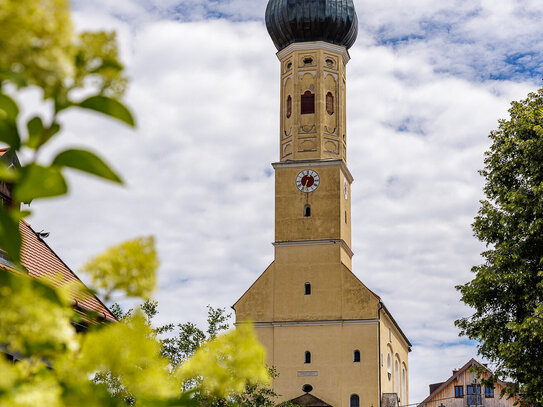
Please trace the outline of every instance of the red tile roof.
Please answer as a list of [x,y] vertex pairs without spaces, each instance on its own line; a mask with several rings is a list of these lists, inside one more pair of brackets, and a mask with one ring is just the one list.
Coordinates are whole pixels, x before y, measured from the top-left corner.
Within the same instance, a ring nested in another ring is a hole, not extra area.
[[21,221],[19,227],[23,242],[21,259],[21,263],[26,267],[30,275],[34,277],[46,277],[51,279],[54,285],[61,286],[68,283],[69,292],[79,311],[93,311],[103,316],[103,318],[112,321],[116,320],[108,309],[96,296],[92,294],[80,279],[76,275],[45,242],[36,233],[27,222]]

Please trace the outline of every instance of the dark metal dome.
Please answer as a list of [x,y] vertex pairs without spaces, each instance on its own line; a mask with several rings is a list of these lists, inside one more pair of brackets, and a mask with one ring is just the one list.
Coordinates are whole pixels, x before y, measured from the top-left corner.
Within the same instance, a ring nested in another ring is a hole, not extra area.
[[353,0],[269,0],[266,11],[265,18],[267,29],[277,49],[281,50],[293,42],[323,41],[350,48],[355,42],[358,31],[358,22]]

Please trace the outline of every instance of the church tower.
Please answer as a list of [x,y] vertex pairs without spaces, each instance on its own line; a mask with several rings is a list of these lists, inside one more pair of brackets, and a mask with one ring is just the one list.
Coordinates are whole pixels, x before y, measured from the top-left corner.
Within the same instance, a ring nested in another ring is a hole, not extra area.
[[351,225],[351,186],[353,178],[347,167],[346,102],[346,66],[350,58],[348,50],[356,40],[358,21],[352,0],[269,0],[266,12],[267,29],[278,51],[281,94],[280,108],[279,161],[273,164],[275,171],[275,222],[274,261],[234,305],[237,325],[252,320],[260,340],[268,350],[268,365],[274,367],[279,375],[274,381],[273,388],[281,397],[280,401],[291,400],[298,405],[346,407],[389,407],[408,404],[408,354],[411,345],[378,296],[367,288],[352,272]]

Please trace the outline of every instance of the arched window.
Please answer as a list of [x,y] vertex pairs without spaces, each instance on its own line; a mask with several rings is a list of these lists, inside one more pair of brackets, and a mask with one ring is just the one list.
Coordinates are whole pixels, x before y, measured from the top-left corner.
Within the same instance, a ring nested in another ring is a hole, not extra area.
[[291,117],[292,111],[292,98],[289,94],[286,101],[286,117],[289,118]]
[[326,95],[326,110],[329,115],[332,115],[334,112],[334,97],[332,93],[330,92],[329,91]]
[[303,94],[301,96],[301,114],[311,114],[315,113],[315,95],[308,90]]
[[311,206],[309,205],[305,205],[304,208],[304,217],[311,217]]
[[360,399],[358,395],[354,394],[350,396],[350,407],[360,407]]
[[392,369],[391,356],[389,352],[387,355],[387,367],[388,379],[391,380],[392,373]]
[[402,404],[405,405],[407,404],[406,389],[406,372],[405,368],[406,367],[402,368],[402,385],[401,396]]
[[304,363],[306,364],[310,364],[311,362],[311,352],[307,351],[305,353]]
[[308,282],[307,281],[304,285],[304,295],[311,295],[311,284]]
[[394,379],[395,387],[395,391],[398,397],[400,397],[400,385],[399,387],[400,382],[399,367],[399,363],[396,359],[395,364]]
[[360,352],[359,350],[355,350],[353,353],[353,362],[360,362]]

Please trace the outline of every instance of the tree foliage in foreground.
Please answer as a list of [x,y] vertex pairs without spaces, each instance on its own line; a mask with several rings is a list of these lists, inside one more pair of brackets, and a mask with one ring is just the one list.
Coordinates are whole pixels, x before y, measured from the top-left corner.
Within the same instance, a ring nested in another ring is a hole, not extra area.
[[[176,367],[182,365],[201,349],[206,349],[215,338],[230,329],[229,322],[231,315],[226,313],[225,308],[214,308],[208,305],[207,326],[204,330],[192,322],[188,322],[173,324],[172,323],[153,328],[155,333],[161,338],[162,354],[168,359],[171,366]],[[249,381],[242,390],[224,397],[220,397],[207,391],[211,386],[207,384],[202,387],[206,379],[199,377],[193,380],[185,381],[183,385],[186,391],[194,390],[193,395],[199,406],[214,407],[230,406],[247,407],[275,407],[278,396],[269,385]],[[146,317],[148,325],[151,326],[153,319],[158,313],[158,302],[153,300],[147,300],[140,307]],[[130,400],[131,396],[126,393],[111,376],[107,375],[98,379],[108,383],[114,389],[117,394]],[[120,320],[131,317],[135,312],[132,308],[125,313],[118,304],[114,304],[112,309],[116,317]],[[274,368],[269,368],[270,378],[278,377]],[[280,407],[297,407],[289,402],[280,403]],[[201,392],[202,388],[207,389]],[[189,360],[189,364],[194,362]]]
[[485,262],[472,268],[475,278],[470,282],[457,287],[461,291],[463,301],[474,309],[474,315],[455,321],[462,333],[479,342],[479,353],[497,366],[495,375],[511,379],[516,383],[506,390],[507,395],[520,393],[522,397],[521,404],[528,406],[543,406],[543,88],[521,101],[512,103],[509,120],[500,120],[498,129],[490,133],[491,145],[485,156],[485,166],[481,173],[485,179],[485,196],[473,225],[474,235],[488,246],[482,254]]
[[[269,377],[264,364],[264,350],[249,327],[225,332],[200,348],[182,364],[174,366],[161,353],[161,343],[142,311],[138,311],[118,323],[91,324],[86,334],[76,334],[73,323],[80,318],[73,310],[70,295],[77,287],[59,287],[60,280],[49,281],[30,278],[21,263],[21,239],[18,222],[30,212],[20,213],[18,203],[64,195],[69,191],[64,172],[71,170],[82,171],[111,182],[122,183],[121,178],[97,155],[85,149],[68,148],[59,152],[51,159],[44,159],[43,148],[61,135],[60,117],[70,110],[89,110],[117,119],[130,126],[134,125],[132,114],[120,101],[126,82],[118,55],[115,33],[75,33],[72,28],[68,0],[0,0],[0,147],[9,147],[9,153],[29,157],[20,168],[9,168],[0,159],[0,181],[9,184],[13,194],[13,202],[7,207],[0,205],[0,250],[11,262],[11,272],[0,267],[0,405],[17,407],[38,406],[58,407],[71,406],[125,406],[129,395],[129,402],[138,406],[198,406],[194,391],[219,397],[227,397],[244,389],[247,383],[267,383]],[[86,267],[99,287],[110,293],[114,291],[145,300],[154,288],[157,263],[152,238],[141,238],[112,248],[88,263]],[[27,119],[21,118],[18,99],[23,88],[38,90],[43,97],[45,113],[33,114]],[[195,380],[199,387],[183,392],[184,384]],[[94,320],[92,315],[85,315],[87,322]],[[5,355],[11,355],[17,362],[10,361]],[[103,381],[99,377],[108,377],[112,381]]]

